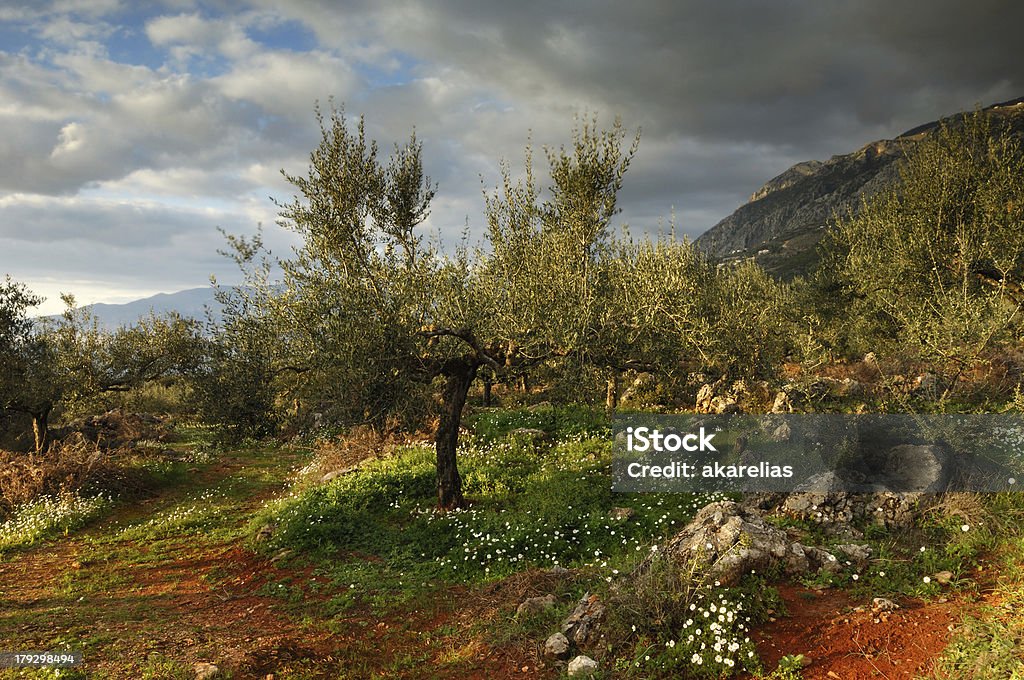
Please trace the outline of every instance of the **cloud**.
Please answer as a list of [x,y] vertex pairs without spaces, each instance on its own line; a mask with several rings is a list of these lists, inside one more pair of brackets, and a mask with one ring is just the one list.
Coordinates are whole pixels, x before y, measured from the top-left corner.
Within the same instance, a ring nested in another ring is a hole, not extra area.
[[[675,210],[683,231],[695,236],[744,202],[760,185],[795,162],[843,153],[948,113],[1024,94],[1024,53],[1017,46],[1024,6],[989,0],[971,4],[941,0],[922,8],[876,0],[843,4],[782,0],[771,4],[690,0],[625,5],[606,0],[505,3],[458,0],[378,2],[314,0],[213,3],[173,0],[140,8],[110,0],[67,0],[0,7],[0,18],[24,38],[0,54],[0,263],[41,279],[109,280],[141,291],[149,280],[195,286],[219,266],[217,223],[239,232],[274,219],[269,196],[286,199],[292,194],[277,170],[302,175],[318,136],[312,105],[334,96],[352,116],[365,112],[368,133],[386,154],[414,129],[424,145],[425,170],[441,185],[428,225],[451,243],[468,223],[475,236],[483,229],[481,190],[495,186],[503,157],[515,173],[522,172],[523,146],[532,139],[538,165],[545,161],[539,146],[567,143],[574,114],[595,111],[606,126],[619,114],[628,129],[643,128],[641,145],[619,202],[634,233],[654,230]],[[289,235],[270,228],[267,236],[286,249]]]

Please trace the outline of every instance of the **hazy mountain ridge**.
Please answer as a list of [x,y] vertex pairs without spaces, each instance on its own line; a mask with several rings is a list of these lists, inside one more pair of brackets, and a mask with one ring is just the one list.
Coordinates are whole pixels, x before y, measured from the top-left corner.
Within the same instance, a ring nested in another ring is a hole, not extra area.
[[[799,163],[772,179],[750,197],[749,201],[695,240],[697,247],[715,257],[727,260],[754,256],[768,271],[784,276],[804,273],[816,259],[815,248],[833,217],[857,210],[864,199],[892,186],[898,179],[898,160],[915,144],[934,133],[941,121],[932,121],[909,130],[893,139],[872,142],[849,154],[837,155],[824,162],[812,160]],[[984,111],[1007,122],[1016,133],[1024,134],[1024,97],[988,107]],[[942,120],[955,122],[965,114],[956,114]]]
[[208,307],[214,314],[214,318],[218,318],[220,305],[215,298],[216,289],[210,286],[169,293],[161,293],[145,298],[121,304],[99,303],[84,306],[96,319],[101,329],[114,330],[122,326],[130,326],[151,315],[162,316],[175,313],[183,317],[190,317],[202,321],[206,319]]

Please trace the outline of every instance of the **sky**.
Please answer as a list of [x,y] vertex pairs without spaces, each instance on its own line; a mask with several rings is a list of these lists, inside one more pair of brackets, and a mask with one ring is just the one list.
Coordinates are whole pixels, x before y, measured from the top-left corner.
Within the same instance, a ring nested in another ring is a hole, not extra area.
[[483,233],[483,192],[496,186],[503,158],[515,174],[523,167],[524,147],[569,144],[575,115],[596,115],[605,127],[619,115],[628,130],[642,129],[641,143],[620,196],[619,222],[636,234],[667,230],[670,220],[692,239],[732,212],[766,181],[803,159],[826,159],[945,115],[1024,95],[1024,51],[1018,46],[1024,3],[874,0],[840,3],[815,0],[615,2],[437,0],[392,2],[172,0],[137,3],[115,0],[54,0],[50,2],[0,2],[0,271],[48,298],[39,313],[60,311],[59,293],[70,292],[82,303],[117,302],[207,285],[211,274],[228,283],[238,281],[236,266],[217,252],[225,243],[218,229],[252,235],[262,223],[273,254],[287,258],[295,236],[276,226],[276,200],[289,201],[293,193],[279,171],[301,176],[320,137],[313,106],[341,102],[350,116],[365,115],[367,132],[386,152],[414,131],[423,143],[425,169],[439,187],[424,231],[452,244],[466,231],[475,239]]

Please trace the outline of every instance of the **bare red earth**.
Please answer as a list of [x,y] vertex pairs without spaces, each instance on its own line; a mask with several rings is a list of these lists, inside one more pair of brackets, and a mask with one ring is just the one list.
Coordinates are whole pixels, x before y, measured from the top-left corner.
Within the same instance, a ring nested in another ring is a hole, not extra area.
[[961,619],[964,601],[924,602],[913,600],[899,600],[900,609],[890,612],[871,611],[871,603],[854,602],[847,593],[828,590],[819,592],[792,585],[780,585],[779,590],[789,613],[757,631],[755,638],[761,656],[769,670],[774,669],[783,656],[802,654],[809,658],[811,664],[803,670],[804,680],[910,679],[928,675],[932,665],[949,641],[950,627]]

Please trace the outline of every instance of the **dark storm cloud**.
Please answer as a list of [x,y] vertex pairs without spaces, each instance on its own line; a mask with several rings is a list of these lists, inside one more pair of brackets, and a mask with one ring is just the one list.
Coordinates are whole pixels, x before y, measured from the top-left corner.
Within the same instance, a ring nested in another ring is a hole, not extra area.
[[803,2],[529,3],[484,4],[456,0],[433,4],[409,16],[428,18],[424,23],[402,22],[402,11],[379,12],[370,24],[401,35],[394,43],[422,53],[430,62],[455,64],[475,74],[481,83],[497,84],[518,97],[550,99],[572,105],[574,100],[598,102],[646,125],[704,139],[748,140],[783,145],[819,145],[822,135],[855,145],[882,131],[891,131],[986,100],[1024,93],[1024,50],[1019,50],[1019,28],[1024,20],[1024,5],[1008,2],[879,2],[837,3]]
[[[796,162],[843,153],[947,114],[1024,95],[1024,51],[1018,48],[1024,5],[1010,2],[795,2],[494,2],[459,0],[338,3],[330,0],[222,2],[169,1],[121,26],[125,13],[114,0],[68,0],[31,10],[0,6],[0,19],[25,30],[22,43],[0,46],[0,237],[0,265],[14,266],[51,281],[66,275],[89,280],[89,267],[75,243],[111,250],[95,259],[95,280],[160,282],[178,286],[202,285],[209,271],[221,271],[216,225],[243,232],[274,219],[267,195],[288,198],[277,169],[301,174],[317,134],[311,106],[333,95],[353,114],[366,113],[367,130],[386,154],[414,128],[424,145],[426,169],[441,185],[428,226],[450,244],[466,226],[478,237],[483,227],[481,191],[499,182],[499,161],[506,158],[514,174],[522,171],[523,145],[567,144],[575,113],[598,113],[603,126],[619,114],[628,130],[643,127],[642,142],[621,196],[622,218],[637,233],[657,230],[674,210],[680,230],[694,237],[739,206],[766,181]],[[303,38],[301,43],[260,43],[258,37],[282,25]],[[137,54],[107,48],[116,40],[137,46]]]

